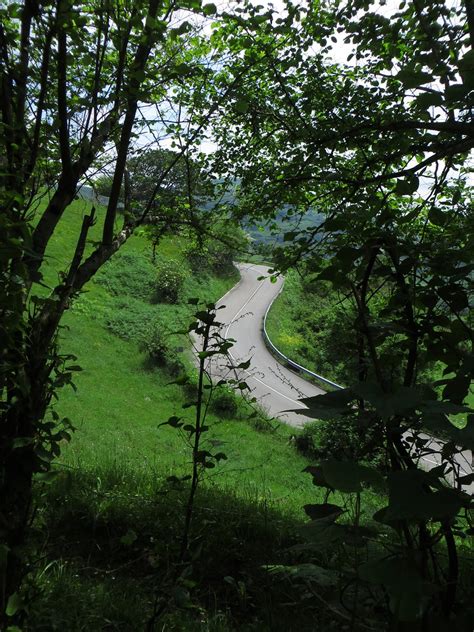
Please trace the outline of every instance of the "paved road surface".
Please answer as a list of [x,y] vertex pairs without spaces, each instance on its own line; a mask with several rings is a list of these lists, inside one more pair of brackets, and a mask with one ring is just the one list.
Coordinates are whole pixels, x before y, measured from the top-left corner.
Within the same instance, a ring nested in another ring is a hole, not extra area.
[[[225,307],[218,312],[219,321],[223,323],[222,332],[225,338],[230,338],[236,341],[230,352],[235,364],[251,359],[249,370],[239,370],[239,379],[245,379],[253,394],[270,414],[294,426],[301,426],[308,420],[306,416],[294,413],[284,412],[290,409],[305,408],[297,399],[322,394],[324,391],[281,365],[268,350],[262,337],[263,319],[268,306],[281,289],[282,279],[274,283],[267,279],[259,281],[258,277],[267,276],[268,267],[254,264],[238,264],[242,280],[218,302]],[[471,462],[472,454],[467,451],[458,456],[457,460],[464,474],[470,474],[472,470]],[[430,455],[423,458],[425,466],[429,469],[439,464],[439,455]],[[222,360],[218,360],[212,370],[222,375],[228,372]],[[432,439],[434,450],[441,446],[436,439]],[[474,491],[474,485],[469,485],[469,491]]]
[[230,352],[236,364],[251,359],[249,370],[240,375],[247,383],[252,390],[252,394],[271,415],[280,418],[293,426],[301,426],[309,419],[299,414],[284,412],[290,409],[305,408],[297,399],[320,394],[324,391],[282,366],[267,349],[262,336],[263,319],[267,307],[283,286],[281,278],[274,284],[268,278],[259,282],[258,277],[267,275],[268,267],[260,265],[239,264],[241,280],[233,289],[218,302],[226,307],[218,312],[219,321],[225,323],[222,332],[225,338],[235,339],[235,343]]

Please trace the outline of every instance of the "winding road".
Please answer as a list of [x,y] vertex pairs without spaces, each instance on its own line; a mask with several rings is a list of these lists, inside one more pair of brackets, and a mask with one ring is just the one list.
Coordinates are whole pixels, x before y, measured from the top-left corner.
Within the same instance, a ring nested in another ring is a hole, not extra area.
[[[259,277],[268,276],[268,266],[248,264],[239,264],[238,268],[241,276],[240,282],[235,286],[219,301],[218,305],[225,306],[218,314],[219,321],[225,323],[222,329],[222,334],[225,338],[235,340],[234,346],[229,350],[235,365],[251,359],[250,367],[240,375],[250,387],[252,394],[272,417],[277,417],[294,426],[302,426],[309,418],[299,414],[286,412],[290,409],[305,408],[297,399],[322,394],[323,390],[303,379],[293,372],[281,365],[267,349],[262,335],[263,319],[268,306],[281,290],[283,281],[280,277],[275,284],[268,279],[258,281]],[[221,364],[220,373],[225,368]]]
[[[245,380],[251,390],[251,396],[256,398],[261,406],[273,417],[278,418],[293,426],[300,427],[310,419],[304,415],[287,411],[306,407],[297,400],[303,397],[310,397],[326,392],[280,364],[267,348],[262,335],[264,315],[268,307],[281,290],[283,281],[280,277],[275,284],[269,278],[259,279],[268,275],[268,266],[253,264],[237,264],[241,276],[240,281],[217,303],[221,308],[218,314],[218,320],[222,323],[221,332],[224,338],[235,340],[230,353],[234,365],[250,360],[249,369],[239,369],[238,375],[240,380]],[[469,450],[457,455],[456,459],[463,474],[472,474],[472,455]],[[211,372],[225,377],[229,371],[227,361],[216,359]],[[428,470],[439,464],[439,455],[423,456],[424,465]],[[441,443],[436,439],[423,435],[432,445],[435,450],[441,449]],[[466,491],[474,492],[474,483],[464,487]]]

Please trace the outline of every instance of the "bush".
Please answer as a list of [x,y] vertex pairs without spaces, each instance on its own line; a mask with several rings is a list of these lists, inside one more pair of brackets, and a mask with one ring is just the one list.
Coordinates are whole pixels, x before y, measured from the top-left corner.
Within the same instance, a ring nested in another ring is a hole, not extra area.
[[155,283],[155,269],[152,263],[144,255],[128,252],[120,252],[104,265],[99,273],[96,277],[97,282],[102,285],[113,295],[118,296],[127,295],[131,297],[145,301],[150,301],[153,295]]
[[233,260],[241,253],[248,249],[248,242],[241,228],[229,221],[216,222],[213,228],[213,235],[199,241],[196,241],[187,248],[185,255],[193,274],[212,273],[221,276],[230,275],[234,270]]
[[329,420],[310,422],[305,425],[301,433],[294,437],[294,443],[298,451],[308,458],[318,461],[330,458],[341,459],[358,460],[371,463],[375,465],[382,465],[385,457],[383,446],[384,445],[381,426],[374,421],[366,425],[360,424],[355,416],[348,418],[340,418]]
[[124,339],[140,343],[145,339],[148,332],[157,318],[157,308],[134,298],[125,297],[113,299],[111,306],[107,311],[105,318],[107,328],[114,334]]
[[143,334],[141,347],[148,353],[149,360],[152,366],[164,368],[171,376],[176,377],[185,372],[185,366],[177,348],[175,345],[170,344],[170,339],[171,335],[164,325],[160,321],[156,320],[148,326],[148,330]]
[[238,403],[234,391],[228,387],[220,386],[215,389],[213,393],[210,408],[214,413],[223,417],[230,418],[235,417],[238,411]]
[[171,259],[167,261],[159,263],[156,267],[156,278],[155,282],[156,298],[159,302],[170,303],[174,304],[178,302],[180,298],[186,276],[186,270],[176,261]]

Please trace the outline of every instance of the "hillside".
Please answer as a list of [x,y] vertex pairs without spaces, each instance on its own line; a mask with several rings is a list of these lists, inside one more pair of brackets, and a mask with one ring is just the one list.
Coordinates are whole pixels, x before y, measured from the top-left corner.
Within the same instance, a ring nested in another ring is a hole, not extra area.
[[[68,310],[61,335],[61,352],[74,355],[82,369],[73,376],[76,390],[66,387],[60,393],[55,412],[70,419],[75,428],[70,445],[65,445],[55,468],[58,473],[52,485],[36,493],[47,493],[47,504],[41,515],[39,538],[47,552],[40,576],[44,592],[33,611],[31,629],[102,629],[107,618],[122,629],[135,630],[152,605],[145,579],[154,569],[154,562],[144,562],[144,556],[167,560],[179,537],[184,493],[166,482],[166,477],[189,474],[191,453],[183,436],[174,429],[158,425],[172,415],[185,415],[192,421],[192,411],[181,408],[190,397],[185,388],[173,384],[173,366],[152,366],[140,342],[144,323],[157,321],[171,332],[189,320],[191,307],[186,304],[187,297],[198,296],[207,301],[215,300],[236,282],[236,273],[191,275],[184,253],[190,242],[186,236],[164,239],[156,253],[159,266],[171,265],[185,273],[179,303],[157,303],[152,291],[158,268],[151,262],[150,245],[143,235],[137,235],[120,251]],[[234,604],[233,588],[224,582],[224,576],[232,575],[237,583],[247,576],[250,591],[261,563],[273,563],[283,541],[292,542],[295,528],[304,518],[303,505],[319,496],[309,477],[301,472],[308,462],[289,444],[290,428],[263,419],[248,419],[251,411],[238,400],[230,405],[225,398],[219,414],[210,413],[208,444],[219,445],[228,458],[206,477],[199,495],[195,538],[226,517],[226,533],[219,529],[205,544],[210,557],[199,572],[204,574],[197,595],[208,589],[209,572],[218,585],[211,589],[229,601],[232,613],[224,629],[233,629],[232,617],[247,617]],[[50,249],[44,274],[46,283],[53,283],[62,260],[73,246],[74,227],[87,209],[87,202],[77,200],[71,207]],[[129,583],[133,582],[133,597],[125,609],[118,606],[123,594],[130,592]],[[260,603],[258,617],[263,625],[270,612]],[[188,371],[192,371],[188,353],[177,354]],[[77,596],[74,609],[67,605],[69,591]],[[188,345],[180,338],[174,348]],[[225,549],[217,544],[218,539],[227,541]],[[112,571],[125,563],[124,571]]]

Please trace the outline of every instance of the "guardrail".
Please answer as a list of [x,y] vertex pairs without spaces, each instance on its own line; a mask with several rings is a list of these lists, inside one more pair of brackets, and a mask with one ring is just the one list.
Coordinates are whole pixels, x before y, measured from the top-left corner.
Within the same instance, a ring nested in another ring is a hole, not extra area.
[[336,389],[343,389],[344,387],[318,374],[295,362],[280,351],[273,343],[268,335],[266,324],[268,314],[274,302],[282,292],[283,286],[268,306],[263,319],[263,334],[265,342],[276,355],[291,367],[312,377],[327,385],[328,385]]

